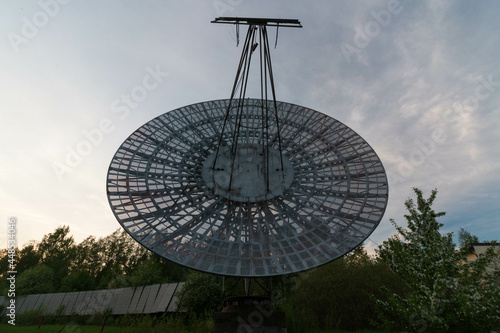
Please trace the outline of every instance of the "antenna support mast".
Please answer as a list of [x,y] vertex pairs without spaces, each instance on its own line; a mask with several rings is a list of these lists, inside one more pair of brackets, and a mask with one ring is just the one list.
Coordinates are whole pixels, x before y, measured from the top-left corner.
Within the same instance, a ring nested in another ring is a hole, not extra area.
[[[257,48],[259,48],[260,78],[261,122],[259,135],[261,139],[259,153],[262,158],[263,173],[261,178],[264,183],[265,193],[269,194],[272,190],[270,185],[272,176],[271,167],[274,171],[283,172],[285,168],[283,160],[281,139],[278,115],[278,110],[267,29],[268,26],[276,27],[276,37],[275,48],[277,43],[279,27],[286,27],[303,28],[298,19],[256,18],[220,17],[215,19],[212,23],[232,24],[236,25],[237,42],[239,45],[239,25],[249,25],[239,63],[220,135],[216,153],[213,160],[212,169],[217,169],[217,161],[221,164],[219,152],[221,147],[229,146],[231,155],[225,154],[222,163],[229,167],[229,179],[226,191],[230,193],[234,191],[234,178],[242,163],[240,139],[241,131],[245,130],[242,119],[246,118],[245,109],[245,101],[252,57]],[[270,147],[276,143],[279,154],[279,161],[274,161]],[[277,132],[273,137],[269,131],[269,122],[276,122]],[[235,127],[228,135],[227,125],[229,119],[234,119]],[[269,106],[269,90],[272,97],[272,104]]]

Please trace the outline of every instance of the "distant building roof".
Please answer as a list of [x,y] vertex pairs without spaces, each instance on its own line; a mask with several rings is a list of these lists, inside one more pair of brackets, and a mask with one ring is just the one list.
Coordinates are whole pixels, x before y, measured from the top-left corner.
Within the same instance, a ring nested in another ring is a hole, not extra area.
[[482,242],[480,243],[476,243],[470,244],[469,249],[469,253],[467,256],[467,260],[469,261],[473,261],[478,259],[481,255],[485,253],[487,249],[493,246],[497,247],[497,253],[499,253],[499,257],[497,261],[499,264],[500,262],[500,244],[498,243],[486,242]]

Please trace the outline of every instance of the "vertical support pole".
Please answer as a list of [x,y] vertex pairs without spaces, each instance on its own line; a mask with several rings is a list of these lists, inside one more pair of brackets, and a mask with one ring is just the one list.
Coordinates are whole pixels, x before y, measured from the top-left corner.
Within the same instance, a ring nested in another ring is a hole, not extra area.
[[254,35],[254,26],[250,25],[248,29],[245,41],[243,47],[241,56],[233,86],[231,94],[223,124],[217,147],[215,158],[213,164],[214,168],[216,163],[218,156],[219,149],[223,141],[224,134],[229,116],[233,100],[237,90],[238,85],[244,81],[243,78],[245,76],[247,64],[249,59],[249,53],[251,53],[251,48],[252,42]]
[[39,330],[42,325],[44,318],[44,316],[42,316],[39,322],[38,328]]
[[100,333],[102,333],[106,324],[106,322],[108,317],[107,315],[104,319],[104,320],[101,327]]
[[244,278],[244,283],[245,295],[248,296],[250,295],[250,289],[251,279],[249,278]]
[[273,290],[272,281],[272,277],[268,277],[267,288],[269,294],[269,298],[270,297],[272,301],[274,299],[272,299],[273,297]]

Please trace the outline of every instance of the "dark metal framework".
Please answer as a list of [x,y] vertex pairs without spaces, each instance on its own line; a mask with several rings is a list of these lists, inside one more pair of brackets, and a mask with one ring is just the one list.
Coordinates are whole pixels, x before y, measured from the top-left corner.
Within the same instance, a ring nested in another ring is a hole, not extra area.
[[[261,147],[255,147],[263,156],[260,161],[264,169],[263,176],[264,185],[267,193],[271,192],[271,167],[276,166],[284,171],[279,124],[277,112],[277,104],[268,37],[267,26],[276,26],[278,31],[278,26],[289,27],[302,27],[299,21],[295,19],[255,18],[220,17],[215,19],[212,23],[224,23],[235,24],[237,28],[237,33],[239,37],[239,24],[249,25],[247,32],[227,109],[212,166],[215,170],[218,161],[221,147],[230,146],[230,157],[227,162],[231,162],[229,168],[229,180],[227,191],[232,192],[234,188],[233,179],[235,174],[238,152],[241,148],[239,142],[240,131],[245,128],[242,121],[246,110],[244,103],[233,104],[235,98],[242,102],[246,97],[246,93],[252,61],[252,56],[257,48],[259,49],[261,116],[261,124],[256,124],[255,131],[260,126]],[[275,133],[278,144],[276,151],[279,155],[278,165],[273,165],[270,146],[269,120],[275,122],[277,128]],[[236,122],[236,131],[232,132],[232,137],[228,142],[224,140],[227,123],[230,118]],[[272,100],[272,108],[266,106],[270,96]]]
[[[197,270],[229,276],[254,277],[281,275],[313,268],[340,257],[364,241],[378,225],[386,208],[388,197],[388,183],[382,163],[368,143],[350,128],[335,119],[308,108],[284,102],[277,102],[277,111],[281,133],[282,155],[290,163],[286,171],[292,181],[281,183],[280,193],[268,199],[257,200],[242,194],[238,196],[217,188],[209,176],[212,165],[206,161],[217,151],[222,126],[229,103],[227,99],[198,103],[168,112],[148,122],[132,134],[117,151],[110,165],[107,181],[108,199],[115,216],[126,231],[145,247],[170,260]],[[262,101],[258,99],[245,99],[241,121],[244,126],[237,139],[241,146],[261,145],[260,131],[254,130],[262,121]],[[277,122],[269,121],[270,147],[277,150]],[[237,178],[251,183],[254,177],[241,162]],[[237,130],[235,121],[228,121],[224,139],[229,141]],[[227,171],[220,171],[220,186],[223,187]],[[265,107],[271,108],[273,102],[267,101]]]
[[237,17],[220,17],[215,19],[212,23],[235,24],[252,25],[269,26],[282,27],[286,27],[303,28],[299,20],[295,19],[290,19],[268,18],[259,18]]
[[[198,103],[168,112],[148,122],[133,133],[118,149],[108,170],[107,189],[109,203],[119,223],[139,243],[165,258],[191,268],[211,273],[242,278],[248,293],[251,277],[269,277],[311,269],[340,257],[362,243],[373,231],[381,220],[388,201],[388,183],[381,161],[366,141],[344,124],[312,109],[276,100],[267,27],[301,27],[299,20],[220,17],[213,22],[249,26],[230,98]],[[246,98],[252,56],[258,46],[260,65],[260,98]]]

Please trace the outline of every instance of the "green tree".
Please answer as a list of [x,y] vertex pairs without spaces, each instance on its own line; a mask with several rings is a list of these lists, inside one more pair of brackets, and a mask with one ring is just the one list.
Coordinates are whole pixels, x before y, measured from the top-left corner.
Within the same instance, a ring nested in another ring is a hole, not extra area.
[[222,277],[216,275],[198,272],[196,271],[189,271],[186,282],[178,294],[178,306],[182,309],[196,315],[212,315],[212,313],[221,309],[222,305]]
[[103,260],[103,254],[104,248],[102,239],[96,240],[95,236],[89,236],[76,246],[75,251],[75,258],[72,264],[72,269],[79,270],[83,270],[87,272],[92,278],[97,279],[105,264]]
[[98,241],[100,249],[100,253],[102,268],[97,275],[98,285],[99,289],[128,286],[129,282],[129,278],[132,273],[137,267],[139,263],[147,257],[148,251],[138,243],[123,229],[119,229]]
[[168,260],[160,256],[155,253],[150,252],[151,256],[151,260],[153,261],[155,265],[159,267],[161,271],[161,276],[166,277],[166,282],[182,282],[186,281],[187,277],[187,271],[188,271],[185,267],[181,265]]
[[16,294],[21,295],[48,293],[55,292],[56,290],[53,282],[54,278],[54,273],[52,269],[46,265],[38,265],[38,266],[28,269],[20,274],[16,282]]
[[104,264],[102,258],[103,248],[102,239],[96,240],[95,236],[89,236],[74,247],[74,253],[73,260],[70,265],[69,274],[64,277],[61,281],[60,291],[77,291],[92,290],[96,288],[100,274],[104,267]]
[[32,241],[23,246],[21,250],[17,252],[17,258],[16,267],[17,271],[22,272],[28,269],[33,268],[39,264],[41,259],[41,253],[38,251],[36,242]]
[[473,235],[467,231],[465,229],[461,228],[458,235],[459,243],[459,248],[468,250],[471,245],[475,243],[479,243],[477,236]]
[[5,274],[5,272],[9,270],[8,252],[7,248],[3,249],[0,249],[0,274]]
[[0,295],[6,297],[7,295],[10,283],[5,279],[6,277],[6,273],[9,269],[8,254],[8,250],[6,249],[0,249]]
[[443,225],[436,220],[445,214],[444,212],[435,212],[432,208],[438,190],[433,190],[429,198],[425,200],[421,190],[414,188],[417,198],[416,203],[410,198],[405,203],[408,214],[404,216],[407,223],[407,228],[400,226],[390,219],[398,232],[382,244],[377,251],[380,260],[385,263],[405,282],[407,289],[404,295],[388,292],[387,300],[380,300],[381,314],[385,321],[386,329],[397,330],[407,330],[415,332],[441,332],[445,331],[462,332],[488,332],[495,327],[500,327],[500,303],[499,298],[500,290],[498,284],[499,270],[487,271],[494,258],[494,252],[490,251],[480,260],[473,262],[466,262],[466,252],[457,250],[450,233],[442,235],[439,230]]
[[[27,244],[26,243],[22,249],[16,249],[16,254],[14,262],[15,269],[19,274],[31,268],[35,267],[39,264],[41,256],[40,255],[36,248],[36,244],[33,240]],[[7,271],[13,270],[9,268],[9,258],[7,249],[0,249],[0,276],[4,277]],[[7,295],[7,291],[10,284],[2,278],[0,281],[0,291],[2,295]]]
[[[79,244],[75,243],[68,226],[62,226],[55,229],[55,231],[44,236],[41,242],[32,241],[16,252],[16,268],[19,274],[29,270],[27,277],[32,273],[32,269],[41,266],[42,273],[49,267],[51,274],[50,291],[78,291],[109,288],[115,288],[169,282],[178,282],[185,281],[186,275],[186,269],[182,266],[167,260],[145,249],[121,228],[107,236],[97,239],[93,236],[89,236]],[[7,249],[0,249],[0,262],[1,274],[7,271],[8,263]],[[0,292],[6,295],[7,285],[3,279],[0,282]],[[34,289],[26,282],[26,290]]]
[[44,236],[42,240],[38,245],[38,252],[41,257],[40,263],[52,269],[54,275],[53,278],[53,283],[56,288],[59,289],[62,279],[69,274],[70,268],[75,259],[75,243],[73,237],[69,235],[70,230],[69,226],[62,226],[57,228],[54,232]]
[[95,280],[88,271],[81,269],[73,270],[66,276],[62,279],[61,284],[59,291],[64,292],[86,291],[95,289],[96,284]]
[[325,329],[358,330],[371,328],[377,319],[377,314],[374,310],[376,300],[384,297],[380,291],[383,286],[397,292],[401,287],[402,283],[394,273],[383,263],[374,261],[367,253],[362,245],[344,257],[311,271],[305,272],[285,279],[288,286],[282,306],[286,313],[291,325],[296,329]]
[[168,278],[162,274],[162,269],[158,263],[151,254],[146,258],[138,263],[137,267],[132,273],[130,277],[130,282],[131,286],[139,286],[163,283],[167,282]]

